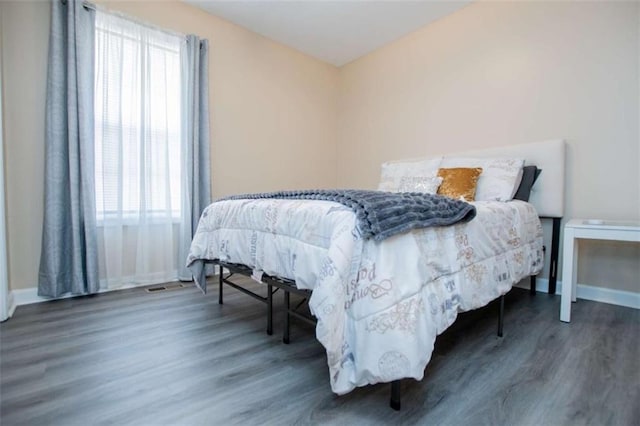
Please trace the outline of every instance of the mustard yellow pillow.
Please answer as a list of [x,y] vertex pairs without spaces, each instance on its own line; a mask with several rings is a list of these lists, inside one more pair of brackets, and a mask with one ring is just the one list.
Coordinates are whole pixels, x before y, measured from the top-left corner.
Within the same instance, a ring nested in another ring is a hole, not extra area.
[[465,201],[474,201],[477,183],[479,177],[484,169],[481,168],[440,168],[438,171],[438,176],[444,178],[438,189],[437,194],[457,199],[461,199]]

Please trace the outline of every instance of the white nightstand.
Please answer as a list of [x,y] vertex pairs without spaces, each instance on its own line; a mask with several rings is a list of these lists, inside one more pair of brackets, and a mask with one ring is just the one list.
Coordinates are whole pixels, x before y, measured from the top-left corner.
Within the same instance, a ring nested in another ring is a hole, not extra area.
[[625,241],[640,242],[640,222],[632,221],[601,221],[577,219],[573,219],[565,224],[564,231],[563,266],[562,288],[561,299],[560,320],[566,322],[570,322],[571,306],[571,302],[576,300],[576,285],[578,254],[578,239],[593,239],[617,241]]

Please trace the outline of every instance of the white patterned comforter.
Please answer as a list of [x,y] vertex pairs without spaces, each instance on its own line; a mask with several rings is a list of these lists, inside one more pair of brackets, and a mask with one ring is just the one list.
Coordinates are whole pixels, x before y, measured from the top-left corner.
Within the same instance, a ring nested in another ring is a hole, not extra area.
[[[225,200],[211,204],[203,213],[186,263],[195,272],[201,269],[203,261],[215,259],[243,264],[271,275],[295,280],[298,288],[313,290],[309,305],[317,320],[316,337],[326,347],[332,390],[342,395],[359,386],[410,377],[421,380],[432,353],[436,337],[454,322],[458,313],[481,307],[510,290],[513,284],[540,271],[543,265],[541,225],[534,207],[526,202],[475,202],[477,217],[469,222],[447,227],[425,228],[397,235],[380,242],[360,239],[354,214],[347,208],[333,201],[269,200]],[[197,279],[199,286],[206,291],[206,283]]]

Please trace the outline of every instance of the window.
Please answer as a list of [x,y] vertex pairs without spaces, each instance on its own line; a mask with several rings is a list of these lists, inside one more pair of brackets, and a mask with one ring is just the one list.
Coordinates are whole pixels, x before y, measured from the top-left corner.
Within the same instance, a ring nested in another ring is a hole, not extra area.
[[98,13],[96,17],[95,50],[95,163],[96,209],[98,224],[115,220],[125,220],[135,223],[141,220],[170,217],[178,220],[181,216],[182,164],[181,91],[181,53],[185,38],[140,24],[113,14]]

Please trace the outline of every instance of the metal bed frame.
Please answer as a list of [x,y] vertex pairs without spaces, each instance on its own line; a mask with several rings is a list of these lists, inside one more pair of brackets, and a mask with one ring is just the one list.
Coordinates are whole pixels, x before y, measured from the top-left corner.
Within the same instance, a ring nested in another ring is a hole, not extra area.
[[[315,318],[298,311],[308,300],[312,291],[297,288],[293,280],[263,274],[259,277],[254,277],[252,269],[245,265],[225,262],[217,260],[207,260],[206,263],[212,263],[219,266],[218,276],[219,290],[218,303],[223,305],[224,284],[246,294],[267,305],[267,324],[266,331],[268,335],[273,335],[273,295],[279,290],[283,290],[284,300],[283,318],[284,322],[282,342],[288,345],[290,341],[290,321],[292,317],[312,325],[316,324]],[[249,277],[267,286],[267,292],[266,296],[254,292],[229,280],[234,274],[238,274]],[[390,407],[398,412],[401,408],[401,380],[391,381],[390,402]],[[497,335],[503,338],[504,312],[504,294],[499,299],[498,326]],[[290,299],[291,292],[303,298],[295,307],[291,308]],[[535,294],[536,284],[536,276],[530,276],[531,294]],[[228,274],[224,276],[224,269],[229,270]]]
[[[528,144],[503,146],[463,152],[455,155],[478,157],[497,156],[502,157],[511,155],[515,158],[528,158],[528,164],[535,164],[545,171],[538,180],[536,192],[531,195],[531,202],[536,208],[541,219],[549,219],[553,220],[548,289],[548,294],[554,295],[556,290],[561,222],[564,211],[565,142],[561,138]],[[267,295],[263,296],[246,289],[229,280],[235,272],[252,277],[252,269],[245,266],[217,261],[208,261],[220,265],[219,282],[219,303],[223,304],[223,285],[226,284],[242,292],[251,296],[267,305],[267,334],[273,334],[273,294],[281,289],[284,295],[284,319],[283,342],[288,344],[290,337],[290,318],[293,317],[314,324],[314,319],[299,312],[300,303],[292,309],[290,305],[290,293],[302,295],[303,299],[308,299],[310,292],[296,288],[295,281],[263,275],[259,281],[267,285]],[[401,396],[401,380],[391,382],[390,406],[399,411]],[[499,305],[498,336],[502,336],[504,307],[504,296],[502,296]],[[531,295],[536,293],[536,276],[531,276]],[[224,277],[223,268],[231,272]]]

